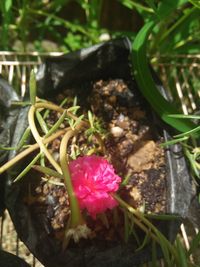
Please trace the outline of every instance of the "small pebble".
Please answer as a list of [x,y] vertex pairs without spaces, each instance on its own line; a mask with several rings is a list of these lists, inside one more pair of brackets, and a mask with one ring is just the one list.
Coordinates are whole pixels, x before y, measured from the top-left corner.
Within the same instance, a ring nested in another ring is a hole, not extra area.
[[124,130],[121,128],[117,126],[116,127],[112,127],[111,130],[112,135],[115,137],[122,137],[124,134]]

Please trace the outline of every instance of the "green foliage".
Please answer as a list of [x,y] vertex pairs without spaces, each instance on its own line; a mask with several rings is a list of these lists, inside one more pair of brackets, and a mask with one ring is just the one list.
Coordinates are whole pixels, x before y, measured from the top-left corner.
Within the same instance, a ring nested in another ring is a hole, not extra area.
[[159,93],[158,89],[153,79],[149,68],[147,59],[146,54],[147,54],[146,49],[146,45],[148,41],[148,37],[152,29],[155,25],[154,20],[147,23],[137,35],[133,44],[133,55],[132,62],[134,67],[134,71],[135,77],[140,88],[143,94],[150,103],[151,105],[164,121],[176,129],[181,132],[185,132],[192,131],[194,126],[192,123],[183,121],[178,118],[169,116],[170,114],[177,113],[176,108]]
[[11,9],[12,5],[12,0],[5,0],[0,2],[0,8],[2,16],[2,23],[1,36],[2,44],[5,48],[6,50],[8,47],[8,36],[9,26],[11,21],[12,13]]
[[[0,2],[0,14],[2,18],[2,26],[0,26],[1,37],[0,48],[2,50],[21,50],[26,51],[30,49],[41,51],[49,47],[43,47],[43,41],[48,40],[55,43],[56,47],[56,50],[62,50],[66,51],[79,49],[99,42],[99,35],[107,30],[100,29],[100,22],[102,2],[98,0],[89,2],[84,0],[62,1],[64,0],[45,1],[35,0],[37,1],[21,0],[13,2],[11,0],[6,0]],[[70,14],[68,14],[68,8],[70,4],[74,4],[79,14],[80,14],[80,8],[84,16],[85,22],[81,22],[79,15],[73,19],[66,19],[63,13],[70,18]]]
[[[128,35],[131,39],[135,36],[132,32],[127,30],[121,31],[117,29],[113,30],[102,26],[102,17],[110,14],[103,14],[106,0],[97,0],[91,1],[83,0],[63,1],[65,0],[42,1],[38,0],[34,1],[22,0],[16,1],[7,0],[1,1],[0,8],[2,23],[0,27],[1,36],[0,49],[5,50],[40,50],[38,51],[49,50],[48,45],[45,45],[43,41],[48,40],[54,43],[53,50],[72,51],[98,43],[102,33],[108,33],[111,37]],[[125,9],[137,12],[139,18],[146,23],[152,19],[152,17],[156,18],[159,22],[152,33],[151,42],[149,49],[150,53],[193,53],[198,51],[200,25],[199,16],[199,0],[173,0],[175,1],[167,0],[162,1],[148,0],[144,1],[132,0],[118,0],[119,5]],[[73,15],[69,14],[71,11],[72,7]]]
[[158,22],[151,33],[151,41],[148,47],[148,52],[150,55],[159,54],[179,54],[198,53],[200,44],[200,19],[199,21],[200,12],[198,8],[199,6],[199,1],[178,0],[170,1],[172,0],[157,1],[153,0],[139,1],[123,0],[119,0],[120,3],[127,8],[132,10],[135,9],[141,16],[145,24],[150,21],[155,20]]
[[193,5],[199,8],[200,8],[200,1],[198,0],[189,0]]
[[[184,115],[179,112],[173,113],[176,108],[163,98],[159,93],[150,71],[147,58],[147,54],[176,55],[183,52],[187,54],[199,51],[200,40],[199,35],[200,28],[199,11],[197,1],[190,1],[193,5],[186,1],[156,1],[150,0],[145,2],[154,10],[154,15],[148,16],[145,24],[136,37],[133,43],[133,57],[134,72],[136,79],[141,91],[154,109],[160,116],[163,120],[182,133],[177,135],[171,140],[164,144],[168,146],[175,143],[181,143],[186,156],[190,164],[191,171],[191,175],[196,178],[200,178],[200,149],[197,145],[200,133],[200,127],[191,120],[198,120],[200,116],[188,115]],[[191,249],[187,251],[178,237],[173,247],[174,259],[171,255],[160,233],[158,233],[159,241],[163,253],[165,266],[197,266],[191,260],[190,255],[194,253],[199,247],[199,232],[194,238],[191,244]],[[155,250],[153,247],[152,252],[152,266],[156,266],[156,259]],[[178,75],[178,70],[174,74],[170,72],[168,79],[174,78],[174,75]],[[193,89],[194,85],[190,83],[192,90],[196,96],[196,89]],[[169,63],[173,63],[174,59],[170,56]],[[182,123],[187,120],[187,123]]]
[[[199,120],[199,116],[190,115],[186,116],[180,114],[180,108],[173,105],[164,99],[158,91],[150,72],[147,57],[147,53],[151,56],[167,55],[188,54],[199,53],[200,41],[200,1],[198,0],[119,0],[117,1],[122,7],[135,12],[144,24],[144,26],[135,39],[135,33],[127,30],[123,31],[119,29],[111,30],[102,26],[103,6],[106,0],[96,0],[92,1],[82,0],[58,0],[46,1],[34,0],[36,1],[22,0],[15,1],[9,0],[0,1],[0,11],[1,19],[0,32],[1,36],[0,45],[0,50],[16,50],[21,51],[34,50],[43,51],[48,49],[43,44],[44,39],[51,41],[56,45],[53,50],[72,51],[100,42],[100,37],[102,33],[107,33],[112,37],[128,35],[133,42],[133,61],[135,72],[135,76],[142,92],[152,106],[164,121],[169,124],[181,133],[163,145],[170,145],[178,142],[182,144],[187,158],[190,163],[191,173],[194,177],[200,177],[200,149],[196,144],[196,139],[200,134],[200,128],[194,125],[191,121],[192,119]],[[199,248],[200,240],[200,233],[198,233],[192,241],[188,252],[177,237],[175,244],[170,245],[156,229],[151,228],[155,235],[152,245],[152,266],[157,267],[156,242],[160,245],[164,256],[165,266],[195,266],[190,261],[190,255],[194,253]],[[54,125],[48,125],[44,124],[44,119],[48,114],[48,110],[43,118],[38,111],[36,114],[39,124],[43,130],[46,138],[56,131],[66,119],[67,115],[65,110]],[[85,131],[87,136],[91,136],[97,133],[103,134],[101,124],[89,111],[88,116],[90,127]],[[15,180],[21,179],[32,167],[35,167],[36,162],[42,159],[42,153],[39,153],[27,167]],[[127,240],[131,230],[135,230],[132,226],[133,220],[125,214],[125,239]],[[68,118],[68,123],[73,129],[83,121],[83,116],[79,116],[76,120],[72,118]],[[30,82],[31,92],[31,103],[35,104],[35,83],[33,74]],[[69,6],[73,3],[80,12],[71,19],[68,13]],[[190,86],[196,95],[199,87],[199,79],[190,81]],[[19,149],[25,144],[27,139],[30,134],[30,127],[21,139],[21,142],[17,149]],[[52,174],[52,170],[40,165],[40,171]],[[78,107],[74,102],[72,109],[67,111],[76,114]],[[177,69],[175,72],[170,74],[168,80],[173,79],[178,73]],[[135,221],[140,224],[141,217]],[[174,58],[170,58],[170,63],[174,62]],[[149,240],[145,239],[141,247]],[[16,149],[16,148],[0,148],[2,149]],[[121,17],[117,18],[120,22]],[[20,41],[20,45],[16,44]]]
[[[199,119],[199,116],[190,115],[186,116],[177,111],[175,112],[176,108],[171,103],[161,96],[152,77],[148,64],[147,55],[147,51],[152,51],[156,50],[157,53],[173,53],[172,51],[180,52],[184,48],[188,54],[187,46],[191,45],[190,40],[190,35],[193,28],[193,38],[197,33],[196,29],[200,30],[197,26],[200,22],[198,18],[200,13],[196,7],[185,5],[186,1],[174,1],[173,3],[169,1],[164,1],[157,5],[152,1],[148,1],[156,16],[152,16],[137,35],[133,43],[133,61],[135,76],[141,91],[151,105],[152,107],[163,120],[181,133],[175,136],[173,140],[168,141],[165,145],[169,145],[180,142],[184,145],[185,154],[189,161],[193,175],[199,178],[200,174],[199,157],[199,148],[194,146],[197,144],[195,139],[199,138],[200,132],[200,127],[195,125],[190,119]],[[182,15],[176,19],[167,12],[171,12],[175,9],[176,13],[178,8]],[[169,26],[169,21],[172,22],[172,17],[175,23]],[[171,42],[166,42],[169,37],[171,38]],[[164,30],[167,24],[167,31]],[[149,41],[149,36],[151,36],[150,44]],[[173,75],[171,72],[171,76],[173,79]],[[193,145],[191,147],[191,141]],[[166,9],[164,8],[166,4]]]

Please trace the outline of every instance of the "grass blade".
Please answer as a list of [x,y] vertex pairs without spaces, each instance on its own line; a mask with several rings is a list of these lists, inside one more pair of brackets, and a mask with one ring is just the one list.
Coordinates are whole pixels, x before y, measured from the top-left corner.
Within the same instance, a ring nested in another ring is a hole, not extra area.
[[170,140],[165,142],[159,145],[162,146],[160,147],[172,145],[177,143],[180,142],[185,141],[190,137],[186,136],[183,136],[183,137]]
[[198,115],[191,115],[177,114],[170,114],[167,116],[174,118],[189,119],[200,119],[200,116]]
[[190,121],[184,121],[177,118],[173,118],[168,115],[171,114],[177,114],[179,113],[173,105],[173,104],[169,102],[162,96],[157,87],[152,77],[148,63],[146,55],[147,54],[146,50],[146,46],[149,36],[152,30],[154,26],[155,28],[156,22],[152,20],[150,22],[146,23],[137,35],[133,44],[133,49],[132,60],[134,68],[134,72],[136,80],[142,93],[147,100],[151,105],[158,115],[168,124],[180,132],[187,132],[192,130],[196,126]]
[[36,101],[36,80],[34,70],[32,70],[30,74],[29,86],[30,88],[30,100],[32,105],[34,105]]
[[195,133],[200,132],[200,126],[198,126],[193,129],[187,132],[180,134],[179,134],[173,137],[177,138],[178,136],[178,138],[181,137],[186,137],[190,135],[190,136]]
[[163,253],[164,259],[168,267],[172,267],[173,265],[170,258],[170,253],[168,248],[166,244],[164,239],[163,238],[162,234],[158,231],[156,231],[156,234],[159,240],[159,244],[161,248]]
[[[142,250],[148,243],[150,239],[150,233],[146,233],[142,243],[135,251],[137,252]],[[149,232],[151,231],[150,229]]]
[[158,267],[157,262],[157,250],[156,243],[153,239],[152,242],[152,259],[151,266],[154,267]]
[[164,220],[168,221],[169,220],[177,220],[181,218],[177,215],[169,214],[155,214],[151,213],[153,214],[144,214],[146,218],[150,218],[148,219],[152,218],[150,219]]
[[178,256],[180,266],[183,267],[188,267],[188,261],[186,252],[178,237],[177,236],[176,243],[176,247],[178,254],[179,258]]

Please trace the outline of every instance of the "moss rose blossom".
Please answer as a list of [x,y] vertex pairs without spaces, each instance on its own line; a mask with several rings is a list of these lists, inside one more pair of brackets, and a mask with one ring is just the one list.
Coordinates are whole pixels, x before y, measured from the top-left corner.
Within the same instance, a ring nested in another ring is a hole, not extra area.
[[74,160],[69,163],[69,168],[71,173],[71,177],[74,190],[79,202],[81,209],[87,209],[88,213],[94,218],[96,218],[96,214],[104,212],[108,209],[114,208],[117,204],[117,201],[109,194],[117,191],[119,187],[119,183],[121,182],[121,178],[117,175],[116,175],[113,167],[107,160],[102,157],[94,155],[86,156],[80,157]]

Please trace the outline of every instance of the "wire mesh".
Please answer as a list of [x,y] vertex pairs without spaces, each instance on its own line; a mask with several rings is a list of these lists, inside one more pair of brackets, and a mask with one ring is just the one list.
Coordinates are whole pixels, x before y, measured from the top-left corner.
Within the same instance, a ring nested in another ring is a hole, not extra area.
[[154,66],[158,69],[163,83],[166,89],[171,97],[174,101],[177,106],[181,106],[183,113],[186,114],[192,113],[198,111],[200,106],[200,78],[199,80],[200,74],[200,53],[195,55],[179,55],[171,57],[169,56],[161,56],[155,60]]
[[58,52],[46,53],[29,52],[31,53],[18,53],[10,52],[2,51],[4,52],[0,52],[0,73],[3,77],[7,79],[10,84],[16,89],[19,94],[23,96],[26,92],[27,84],[31,70],[34,69],[37,71],[38,67],[41,63],[43,58],[47,56],[58,56],[62,54],[63,53]]
[[[198,111],[200,106],[200,55],[189,56],[187,55],[172,56],[174,57],[165,56],[161,56],[152,60],[153,65],[156,69],[170,97],[174,100],[177,105],[181,107],[184,114],[192,113]],[[0,52],[0,73],[17,91],[22,96],[25,94],[31,69],[37,70],[43,59],[47,56],[58,56],[62,54],[58,52],[46,53],[39,53],[35,52],[29,53],[22,53],[6,52]],[[18,238],[11,220],[7,211],[6,211],[0,220],[0,247],[5,250],[19,256],[28,262],[33,267],[44,267],[39,261],[34,258],[26,247]],[[181,228],[182,237],[186,248],[189,249],[189,244],[187,234],[183,224]],[[164,266],[163,261],[159,261],[159,266]],[[148,263],[144,265],[148,267]]]

